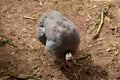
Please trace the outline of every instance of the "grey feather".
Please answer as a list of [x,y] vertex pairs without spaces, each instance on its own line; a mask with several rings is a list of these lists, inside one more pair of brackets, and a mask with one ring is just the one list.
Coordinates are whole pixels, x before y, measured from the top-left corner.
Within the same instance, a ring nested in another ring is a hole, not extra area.
[[40,20],[40,25],[37,29],[37,35],[39,40],[45,45],[48,50],[49,51],[53,54],[59,59],[62,61],[65,61],[65,58],[64,60],[66,52],[70,52],[74,55],[76,52],[78,48],[80,42],[80,38],[79,33],[77,28],[71,21],[66,18],[60,13],[57,11],[51,11],[49,12],[43,16]]

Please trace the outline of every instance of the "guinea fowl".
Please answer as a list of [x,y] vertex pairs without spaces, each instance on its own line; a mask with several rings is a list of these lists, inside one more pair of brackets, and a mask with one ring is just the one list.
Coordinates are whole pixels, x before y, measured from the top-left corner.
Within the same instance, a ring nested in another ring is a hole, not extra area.
[[48,51],[56,56],[57,60],[58,60],[63,63],[67,64],[69,67],[72,63],[72,61],[75,56],[77,50],[80,42],[80,38],[79,33],[77,28],[70,20],[63,16],[60,12],[52,10],[52,11],[49,12],[44,15],[40,20],[40,24],[38,28],[37,29],[37,36],[40,42],[45,45]]

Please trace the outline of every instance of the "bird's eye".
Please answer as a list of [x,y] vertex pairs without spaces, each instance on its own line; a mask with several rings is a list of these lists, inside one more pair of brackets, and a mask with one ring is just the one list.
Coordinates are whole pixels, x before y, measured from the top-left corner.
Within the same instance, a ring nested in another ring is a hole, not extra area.
[[69,59],[66,61],[71,62],[72,62],[72,59]]

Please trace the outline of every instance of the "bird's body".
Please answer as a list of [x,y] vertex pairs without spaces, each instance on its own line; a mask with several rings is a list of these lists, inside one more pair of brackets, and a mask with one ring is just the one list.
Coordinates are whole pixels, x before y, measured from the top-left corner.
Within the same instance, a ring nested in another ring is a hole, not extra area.
[[75,55],[79,45],[80,41],[79,33],[76,26],[69,20],[66,18],[61,14],[57,11],[51,11],[49,12],[43,16],[40,20],[40,25],[37,29],[37,34],[38,38],[41,42],[42,43],[45,45],[48,50],[49,51],[56,56],[56,58],[60,60],[61,62],[65,62],[65,57],[66,53],[70,53],[69,52],[74,56]]

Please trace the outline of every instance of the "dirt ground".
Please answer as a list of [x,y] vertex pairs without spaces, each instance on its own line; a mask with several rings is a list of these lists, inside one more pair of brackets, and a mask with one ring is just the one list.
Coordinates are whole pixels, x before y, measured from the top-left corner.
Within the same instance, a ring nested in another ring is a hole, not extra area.
[[[36,80],[120,80],[120,0],[0,0],[0,80],[29,80],[27,79]],[[67,70],[62,67],[55,61],[55,57],[47,52],[45,46],[41,44],[38,40],[36,36],[36,29],[39,24],[39,20],[41,16],[51,10],[56,10],[60,12],[73,22],[78,28],[80,33],[81,39],[80,38],[81,41],[78,52],[79,55],[84,56],[85,54],[89,54],[92,56],[88,58],[90,59],[80,59],[79,62],[80,65],[74,66],[71,68]],[[109,11],[104,20],[104,24],[102,28],[98,39],[94,41],[92,39],[96,32],[95,23],[95,21],[97,17],[100,13],[104,7],[107,3],[111,3],[111,6]],[[4,43],[1,42],[3,41]]]

